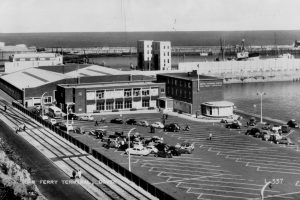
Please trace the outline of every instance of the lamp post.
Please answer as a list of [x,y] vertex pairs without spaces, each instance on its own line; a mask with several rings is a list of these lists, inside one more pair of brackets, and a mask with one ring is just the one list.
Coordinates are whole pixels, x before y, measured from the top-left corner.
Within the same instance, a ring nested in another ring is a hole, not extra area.
[[198,63],[197,68],[198,66],[197,74],[198,78],[197,76],[198,86],[198,93],[200,89],[200,79],[199,75],[200,67]]
[[262,96],[267,94],[264,92],[258,92],[257,90],[257,95],[260,95],[261,107],[261,121],[259,122],[263,123],[262,112]]
[[43,103],[44,103],[43,99],[44,95],[48,92],[44,92],[41,97],[41,104],[42,114],[41,112],[42,115],[42,119],[44,116],[43,107]]
[[[133,128],[129,130],[128,135],[128,148],[130,148],[130,133],[136,129],[137,128]],[[130,152],[128,149],[128,155],[129,169],[130,173],[131,171],[131,165],[130,156]]]

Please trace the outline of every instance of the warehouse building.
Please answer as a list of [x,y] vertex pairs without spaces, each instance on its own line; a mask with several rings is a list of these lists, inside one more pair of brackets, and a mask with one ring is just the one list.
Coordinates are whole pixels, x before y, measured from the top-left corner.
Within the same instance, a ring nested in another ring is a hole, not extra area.
[[[159,96],[164,94],[164,84],[153,82],[153,78],[141,75],[132,75],[125,71],[121,71],[95,65],[76,65],[53,66],[48,66],[35,68],[31,68],[23,70],[6,75],[0,77],[0,88],[16,100],[28,107],[44,104],[55,104],[63,110],[66,102],[76,102],[76,106],[74,106],[74,112],[77,111],[81,113],[89,111],[100,110],[104,109],[96,109],[101,105],[95,104],[92,108],[91,101],[91,97],[92,93],[101,90],[106,97],[98,101],[104,101],[105,110],[121,109],[122,106],[124,110],[133,108],[140,109],[145,109],[151,107],[156,107],[156,100]],[[74,96],[73,92],[82,90],[87,87],[83,96]],[[71,85],[75,89],[69,94]],[[65,88],[63,96],[60,88]],[[129,104],[130,97],[132,100],[131,107]],[[120,98],[123,98],[123,104],[120,103]],[[119,93],[123,88],[123,96]],[[122,84],[122,87],[118,87],[118,84]],[[129,91],[131,87],[131,97]],[[113,103],[112,107],[109,102]],[[159,95],[156,95],[156,90]],[[86,103],[83,106],[82,102]]]
[[[223,79],[216,77],[200,75],[199,76],[196,71],[185,73],[179,73],[157,74],[157,82],[162,82],[166,84],[166,97],[173,99],[173,110],[175,111],[182,112],[198,116],[199,114],[208,116],[206,109],[200,107],[202,103],[209,102],[215,102],[216,106],[218,101],[223,101],[224,97],[223,90]],[[162,98],[160,101],[159,107],[164,108],[165,102],[160,102],[165,100]],[[222,112],[219,113],[223,114]]]

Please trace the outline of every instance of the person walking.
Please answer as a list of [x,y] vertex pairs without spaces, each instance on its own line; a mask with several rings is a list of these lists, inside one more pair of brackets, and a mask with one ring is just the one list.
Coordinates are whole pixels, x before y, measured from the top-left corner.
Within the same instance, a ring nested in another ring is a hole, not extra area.
[[5,106],[4,104],[4,110],[6,113],[7,108],[6,104]]
[[82,175],[82,173],[80,169],[78,169],[77,173],[77,177],[80,179]]
[[98,126],[99,125],[97,119],[95,122],[95,126]]
[[212,140],[212,133],[209,133],[209,138],[207,139]]
[[76,174],[77,174],[75,170],[73,170],[72,175],[72,179],[76,179]]
[[26,129],[26,126],[24,122],[23,127],[23,131],[27,130]]

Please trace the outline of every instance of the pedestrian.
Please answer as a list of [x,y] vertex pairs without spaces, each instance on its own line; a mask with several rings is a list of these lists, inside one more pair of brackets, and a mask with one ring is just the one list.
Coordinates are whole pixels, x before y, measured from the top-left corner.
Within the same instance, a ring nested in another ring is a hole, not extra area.
[[4,110],[6,113],[7,108],[6,104],[5,106],[4,104]]
[[212,140],[212,133],[209,133],[209,140]]
[[77,177],[80,179],[82,175],[82,173],[80,169],[78,169],[77,173]]
[[166,114],[165,117],[166,121],[168,118],[168,114]]
[[23,131],[27,130],[26,129],[26,126],[24,122],[23,127]]
[[72,179],[76,179],[76,174],[77,174],[75,170],[73,170],[72,175]]
[[96,120],[95,122],[95,126],[98,126],[98,121]]

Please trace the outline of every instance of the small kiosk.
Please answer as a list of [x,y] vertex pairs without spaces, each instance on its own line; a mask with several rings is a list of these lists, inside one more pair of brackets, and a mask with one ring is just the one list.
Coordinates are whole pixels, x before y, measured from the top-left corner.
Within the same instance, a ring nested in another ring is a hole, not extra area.
[[216,101],[212,102],[206,102],[201,104],[201,114],[205,116],[212,117],[228,117],[233,115],[233,111],[234,105],[232,102],[226,101]]

